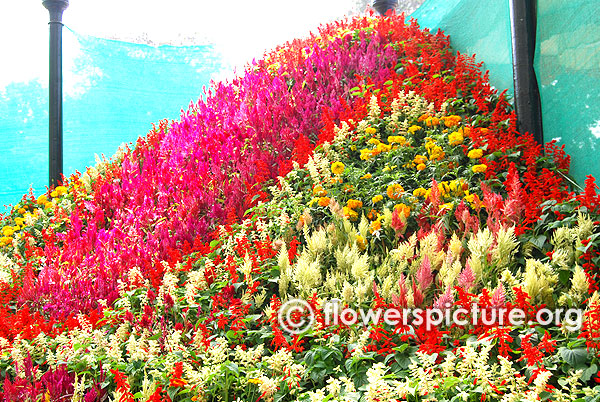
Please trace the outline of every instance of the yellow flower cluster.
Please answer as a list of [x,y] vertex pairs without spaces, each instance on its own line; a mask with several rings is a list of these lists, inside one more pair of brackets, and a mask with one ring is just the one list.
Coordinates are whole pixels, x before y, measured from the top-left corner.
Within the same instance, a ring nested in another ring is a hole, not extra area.
[[472,167],[472,171],[475,173],[481,173],[486,172],[487,168],[487,165],[483,164],[477,164]]
[[390,185],[387,188],[387,194],[390,199],[394,199],[395,200],[401,198],[401,197],[404,192],[404,188],[399,184],[395,183]]
[[408,133],[413,134],[417,131],[421,130],[423,128],[420,126],[416,125],[412,125],[407,129]]
[[353,221],[357,220],[359,215],[356,209],[362,208],[363,204],[361,200],[351,199],[347,201],[347,204],[343,209],[344,216],[352,221]]
[[423,115],[418,118],[419,122],[425,122],[426,127],[431,127],[438,126],[440,123],[440,119],[436,117],[432,116],[428,114]]
[[462,133],[455,131],[448,135],[448,138],[450,145],[454,146],[462,144],[464,140]]
[[483,150],[478,148],[469,151],[467,156],[471,159],[478,159],[482,157],[483,155]]
[[345,169],[345,165],[341,162],[337,161],[339,162],[336,162],[332,163],[331,170],[335,175],[342,175]]
[[365,133],[368,135],[373,135],[378,131],[375,128],[371,127],[367,127],[365,130]]
[[372,202],[375,204],[383,200],[383,196],[379,194],[377,195],[372,198]]
[[425,146],[429,155],[429,159],[432,160],[436,160],[440,161],[441,160],[445,157],[445,153],[441,147],[435,144],[435,143],[432,139],[428,138],[426,141]]
[[454,127],[458,125],[461,120],[461,117],[456,115],[452,115],[450,116],[446,116],[442,117],[442,121],[443,121],[445,126],[451,128],[449,127]]
[[406,138],[403,136],[389,136],[388,139],[388,143],[391,144],[397,144],[401,145],[401,146],[406,144]]

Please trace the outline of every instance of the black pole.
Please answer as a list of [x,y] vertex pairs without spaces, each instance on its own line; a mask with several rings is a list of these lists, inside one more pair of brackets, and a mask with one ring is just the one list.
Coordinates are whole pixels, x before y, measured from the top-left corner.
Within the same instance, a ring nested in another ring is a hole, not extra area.
[[518,122],[518,130],[523,133],[530,132],[538,143],[543,144],[543,132],[541,112],[541,104],[538,84],[533,65],[536,45],[537,0],[510,0],[510,11],[512,34],[512,47],[515,101],[515,105]]
[[398,4],[398,0],[374,0],[373,5],[373,7],[380,15],[385,16],[388,11],[391,10],[395,10]]
[[63,168],[63,133],[62,96],[62,16],[64,11],[69,5],[69,0],[43,0],[43,6],[49,11],[50,17],[49,25],[50,31],[49,54],[49,182],[50,186],[58,185],[62,178]]

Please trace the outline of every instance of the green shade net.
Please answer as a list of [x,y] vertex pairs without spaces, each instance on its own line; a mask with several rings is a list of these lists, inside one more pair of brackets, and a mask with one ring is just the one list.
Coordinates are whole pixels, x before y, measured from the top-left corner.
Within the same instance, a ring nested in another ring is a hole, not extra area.
[[[224,69],[221,60],[213,46],[164,46],[156,47],[83,36],[66,29],[63,34],[64,52],[64,139],[64,171],[67,175],[95,164],[95,154],[112,156],[121,143],[135,142],[139,135],[145,135],[161,118],[177,119],[190,102],[199,100],[204,85]],[[34,79],[29,82],[12,83],[0,90],[0,135],[2,139],[0,163],[0,212],[5,212],[4,205],[17,203],[32,185],[37,196],[45,190],[48,180],[48,85]]]
[[571,156],[571,174],[581,186],[588,174],[600,179],[600,79],[600,3],[595,0],[538,0],[537,47],[535,65],[541,96],[544,137],[546,142],[556,138],[560,144],[565,144],[565,149]]
[[484,62],[483,69],[489,71],[491,84],[501,91],[508,89],[512,97],[513,89],[513,80],[511,34],[510,13],[508,0],[428,0],[410,16],[416,19],[421,27],[428,28],[433,31],[440,29],[450,36],[451,46],[461,53],[471,56],[475,54],[477,62]]

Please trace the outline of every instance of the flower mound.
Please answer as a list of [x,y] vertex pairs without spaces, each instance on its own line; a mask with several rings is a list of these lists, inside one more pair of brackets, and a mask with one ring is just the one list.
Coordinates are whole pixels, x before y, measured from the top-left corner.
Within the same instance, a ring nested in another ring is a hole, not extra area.
[[[516,131],[515,117],[503,94],[497,94],[472,59],[451,51],[447,36],[431,33],[396,16],[382,18],[361,17],[321,27],[318,35],[289,43],[266,55],[230,83],[217,83],[176,122],[161,121],[145,138],[39,197],[25,196],[0,225],[0,367],[2,400],[153,401],[387,401],[435,399],[451,401],[598,400],[598,349],[600,345],[600,299],[598,292],[600,200],[592,177],[581,194],[572,192],[567,179],[569,157],[552,142],[543,147]],[[345,312],[371,310],[368,323],[342,317],[332,321],[329,301],[336,299]],[[450,323],[421,320],[404,309],[435,310],[447,314],[463,309]],[[400,313],[403,319],[391,322],[377,313]],[[507,321],[518,312],[521,322]]]

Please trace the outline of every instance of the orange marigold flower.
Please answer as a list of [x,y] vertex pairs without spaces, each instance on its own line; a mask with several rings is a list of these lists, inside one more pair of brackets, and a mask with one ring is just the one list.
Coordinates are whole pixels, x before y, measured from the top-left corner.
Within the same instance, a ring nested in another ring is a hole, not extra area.
[[387,194],[389,198],[394,199],[399,199],[404,191],[404,189],[400,184],[396,183],[389,185],[387,189]]
[[319,206],[326,207],[328,206],[330,202],[330,198],[328,197],[320,197],[318,203]]
[[446,116],[442,117],[443,122],[446,127],[453,127],[458,125],[461,120],[461,117],[456,115],[452,115],[450,116]]
[[351,199],[347,201],[347,206],[352,209],[354,209],[354,210],[362,207],[363,205],[362,201],[353,199]]

